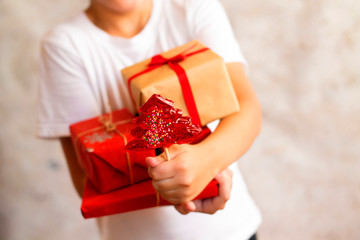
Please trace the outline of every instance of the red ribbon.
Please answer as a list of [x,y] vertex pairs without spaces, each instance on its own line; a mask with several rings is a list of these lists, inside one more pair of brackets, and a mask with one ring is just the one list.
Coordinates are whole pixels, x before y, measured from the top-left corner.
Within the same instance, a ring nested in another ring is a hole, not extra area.
[[203,48],[199,50],[190,53],[184,54],[187,51],[195,46],[195,44],[181,53],[170,58],[166,58],[160,55],[156,55],[152,57],[151,61],[146,69],[134,75],[128,79],[128,86],[130,94],[135,106],[135,104],[130,88],[130,84],[133,79],[141,75],[151,71],[155,69],[164,65],[168,64],[171,69],[175,72],[179,80],[182,90],[186,106],[194,124],[201,124],[200,119],[195,102],[192,92],[190,84],[185,71],[178,63],[182,61],[188,57],[202,52],[207,50],[210,48]]

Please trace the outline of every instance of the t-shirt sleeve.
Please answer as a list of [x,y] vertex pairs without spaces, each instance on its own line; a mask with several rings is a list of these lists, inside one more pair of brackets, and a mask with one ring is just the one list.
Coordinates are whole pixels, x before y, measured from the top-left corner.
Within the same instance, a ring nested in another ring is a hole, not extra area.
[[236,40],[229,20],[223,7],[218,0],[188,0],[186,7],[188,24],[193,36],[224,58],[225,62],[240,62],[247,66],[247,63]]
[[37,118],[37,136],[52,138],[56,137],[69,136],[69,124],[95,116],[100,113],[99,107],[96,103],[95,98],[87,79],[86,74],[81,63],[74,53],[68,50],[60,44],[44,40],[41,47],[40,66],[40,75],[38,101]]

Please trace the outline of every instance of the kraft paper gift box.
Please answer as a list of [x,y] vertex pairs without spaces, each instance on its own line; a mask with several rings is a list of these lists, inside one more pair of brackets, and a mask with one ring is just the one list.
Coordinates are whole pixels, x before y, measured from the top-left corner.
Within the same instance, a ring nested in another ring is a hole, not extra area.
[[195,40],[183,45],[158,55],[129,67],[123,69],[122,73],[128,87],[136,109],[146,102],[153,94],[159,94],[165,98],[173,100],[175,107],[183,110],[185,115],[191,116],[194,123],[204,125],[214,120],[222,118],[240,110],[238,102],[225,64],[222,58],[199,42]]
[[[152,185],[152,181],[148,180],[104,194],[99,194],[89,180],[87,181],[85,186],[81,208],[84,218],[89,218],[98,217],[121,213],[143,209],[147,208],[171,205],[171,203],[161,198],[156,192]],[[218,185],[216,180],[212,180],[207,186],[195,199],[201,199],[213,197],[218,195]]]
[[155,151],[150,149],[143,151],[125,151],[125,144],[135,138],[130,135],[130,130],[136,126],[132,122],[133,116],[128,110],[122,109],[97,117],[79,122],[71,125],[70,129],[74,146],[81,164],[86,173],[87,177],[94,187],[100,193],[104,193],[142,181],[150,179],[148,172],[148,167],[144,159],[149,156],[155,156]]

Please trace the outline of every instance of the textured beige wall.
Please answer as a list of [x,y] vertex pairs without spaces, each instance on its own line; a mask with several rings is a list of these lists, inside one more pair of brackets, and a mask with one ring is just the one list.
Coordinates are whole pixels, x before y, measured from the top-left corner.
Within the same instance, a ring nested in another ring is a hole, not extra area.
[[[250,64],[250,76],[263,106],[264,120],[262,132],[252,148],[243,158],[240,164],[251,191],[263,213],[264,220],[259,233],[262,240],[279,239],[360,239],[360,158],[360,66],[360,4],[358,0],[311,0],[295,1],[274,0],[268,1],[222,0],[228,13],[236,35]],[[38,70],[37,66],[40,38],[48,28],[74,14],[86,5],[86,1],[21,1],[1,0],[0,5],[0,149],[0,239],[16,240],[21,239],[98,239],[94,221],[83,221],[79,211],[80,201],[72,187],[63,157],[57,142],[34,139],[35,107]]]

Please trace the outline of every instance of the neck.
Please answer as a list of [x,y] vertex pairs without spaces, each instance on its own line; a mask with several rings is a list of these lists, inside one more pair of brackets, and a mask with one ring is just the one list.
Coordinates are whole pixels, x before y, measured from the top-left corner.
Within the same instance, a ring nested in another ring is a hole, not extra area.
[[151,15],[152,9],[152,0],[144,0],[143,3],[134,6],[128,9],[121,9],[121,7],[116,8],[112,6],[107,6],[96,1],[92,1],[89,7],[86,11],[86,13],[89,18],[95,25],[103,30],[109,34],[109,35],[122,37],[126,38],[130,38],[134,36],[140,32],[145,26],[149,19]]

